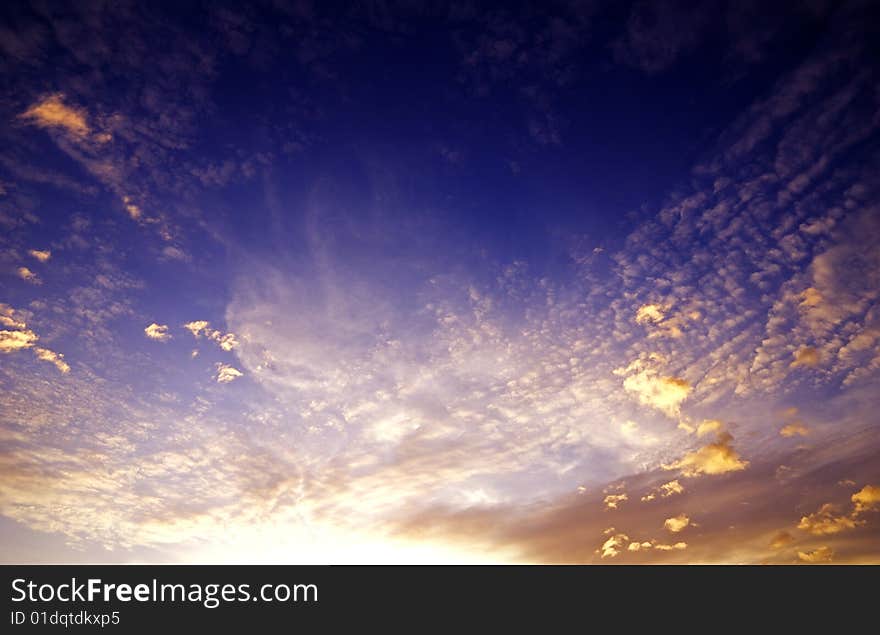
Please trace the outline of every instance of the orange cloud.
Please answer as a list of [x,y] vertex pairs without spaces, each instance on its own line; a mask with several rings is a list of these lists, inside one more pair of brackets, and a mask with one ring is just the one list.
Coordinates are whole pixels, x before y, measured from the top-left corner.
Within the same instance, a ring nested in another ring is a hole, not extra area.
[[821,506],[819,510],[812,514],[802,517],[798,525],[798,529],[804,530],[814,535],[832,535],[849,529],[853,529],[860,523],[849,516],[841,515],[836,515],[836,507],[829,503]]
[[629,499],[626,493],[621,494],[614,494],[608,495],[604,498],[604,502],[606,509],[617,509],[620,503],[621,503]]
[[38,359],[49,362],[54,364],[58,370],[65,374],[70,371],[70,366],[63,360],[63,355],[47,349],[38,347],[33,350]]
[[41,281],[37,274],[32,271],[27,267],[22,266],[17,269],[17,273],[18,277],[27,282],[34,284],[41,284]]
[[812,347],[803,347],[794,353],[795,360],[789,365],[793,368],[802,367],[815,367],[819,365],[820,361],[820,355],[816,348]]
[[164,342],[170,340],[172,336],[168,332],[168,326],[155,323],[150,323],[144,330],[146,336],[151,339]]
[[681,470],[682,475],[690,477],[705,474],[713,475],[742,470],[748,466],[749,462],[741,459],[736,451],[731,445],[733,438],[728,432],[722,432],[716,442],[687,453],[680,459],[670,464],[663,464],[662,468],[668,470]]
[[798,552],[798,559],[804,562],[811,563],[832,562],[834,551],[827,546],[821,546],[814,550],[805,552],[802,551]]
[[684,530],[690,523],[690,519],[686,514],[682,513],[677,516],[665,520],[664,524],[664,528],[673,533],[678,533]]
[[84,110],[69,106],[64,103],[62,94],[58,93],[49,96],[28,108],[20,117],[41,128],[59,128],[76,138],[85,138],[90,131]]
[[784,437],[802,436],[808,436],[810,433],[809,429],[802,423],[798,421],[786,425],[780,429],[779,434]]
[[791,534],[786,531],[780,531],[772,538],[770,542],[770,546],[775,549],[781,548],[791,543],[794,539]]
[[880,486],[870,485],[866,485],[859,491],[852,495],[851,499],[854,505],[853,515],[862,513],[866,511],[876,511],[880,506]]
[[49,250],[40,250],[32,249],[28,251],[28,254],[40,262],[43,263],[47,262],[50,258],[53,253]]
[[214,379],[219,383],[229,383],[242,376],[244,374],[239,370],[229,365],[221,363],[217,363],[216,366],[217,371]]

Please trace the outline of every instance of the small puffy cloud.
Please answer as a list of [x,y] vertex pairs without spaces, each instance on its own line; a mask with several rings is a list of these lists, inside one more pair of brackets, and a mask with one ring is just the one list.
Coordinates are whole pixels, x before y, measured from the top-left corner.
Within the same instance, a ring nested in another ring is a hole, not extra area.
[[602,558],[616,557],[626,546],[629,539],[627,535],[622,533],[610,536],[603,544],[600,550]]
[[197,338],[201,336],[201,333],[209,328],[210,324],[209,321],[199,320],[197,321],[193,321],[185,324],[184,327],[192,333]]
[[822,546],[810,551],[798,551],[798,557],[801,562],[814,563],[831,562],[833,558],[833,550],[827,546]]
[[189,255],[185,251],[178,247],[169,245],[162,250],[162,254],[167,258],[174,260],[185,261],[189,261]]
[[63,355],[47,349],[37,347],[34,351],[37,358],[44,361],[47,361],[55,365],[59,371],[65,374],[70,371],[70,366],[63,360]]
[[866,511],[877,511],[880,507],[880,486],[872,485],[865,485],[861,490],[852,495],[851,499],[854,505],[854,514],[859,514]]
[[219,383],[228,383],[233,381],[238,378],[243,376],[243,373],[230,365],[221,363],[217,363],[216,367],[217,371],[214,379]]
[[687,453],[680,459],[670,464],[662,465],[663,469],[670,470],[681,470],[682,475],[690,477],[702,474],[714,475],[743,470],[749,465],[748,461],[741,459],[738,453],[731,445],[733,438],[731,434],[726,431],[718,435],[717,441],[696,450]]
[[637,310],[635,319],[637,324],[657,323],[662,321],[664,317],[663,307],[656,304],[644,304]]
[[667,497],[671,496],[675,494],[679,494],[683,493],[684,489],[677,479],[663,484],[660,487],[662,497]]
[[846,530],[853,529],[861,523],[848,515],[837,515],[835,506],[829,503],[821,506],[819,510],[812,514],[802,517],[797,528],[806,531],[814,535],[832,535]]
[[723,423],[718,420],[706,420],[699,424],[696,430],[697,436],[704,436],[708,434],[720,432],[723,428]]
[[164,342],[170,340],[172,337],[168,331],[169,327],[166,325],[161,325],[156,323],[152,323],[144,329],[146,337],[153,340]]
[[647,541],[639,542],[635,541],[628,544],[628,550],[636,552],[639,551],[650,549],[653,547],[652,543]]
[[674,517],[669,518],[664,521],[664,528],[673,533],[678,533],[685,529],[690,523],[689,517],[686,514],[682,513]]
[[13,331],[7,330],[0,330],[0,352],[5,353],[9,353],[15,351],[32,347],[39,337],[32,331],[26,329]]
[[808,436],[810,432],[808,428],[801,422],[797,421],[786,425],[780,429],[779,434],[784,437],[803,436]]
[[17,317],[15,309],[4,303],[0,303],[0,326],[16,329],[26,329],[26,323]]
[[786,531],[781,531],[774,535],[769,544],[774,549],[779,549],[791,543],[794,539],[791,534]]
[[41,128],[52,128],[61,129],[76,138],[86,138],[90,131],[84,110],[66,105],[62,94],[53,94],[36,103],[20,115],[21,118]]
[[676,494],[680,494],[684,492],[684,488],[678,480],[673,480],[659,486],[659,487],[641,498],[642,502],[648,502],[656,499],[658,492],[662,498],[666,498]]
[[626,493],[621,494],[613,494],[607,495],[604,499],[604,504],[607,509],[617,509],[620,504],[629,499]]
[[211,328],[210,322],[203,320],[186,323],[184,327],[192,333],[197,339],[203,336],[215,342],[225,351],[231,351],[239,345],[236,336],[232,333],[223,334],[221,331]]
[[657,550],[663,551],[680,550],[684,550],[688,546],[686,542],[678,542],[673,544],[655,543],[653,544],[653,548]]
[[812,347],[802,347],[793,353],[795,358],[790,365],[792,368],[803,367],[816,367],[820,362],[820,355],[816,348]]
[[674,418],[679,415],[681,403],[686,399],[691,390],[690,383],[682,378],[661,375],[655,370],[645,366],[638,360],[626,368],[614,370],[615,374],[625,376],[623,385],[626,390],[634,394],[639,402],[657,409]]
[[132,220],[138,221],[142,218],[143,214],[142,209],[134,202],[132,198],[128,196],[123,196],[123,205],[126,211],[129,215]]
[[37,260],[42,263],[46,262],[50,259],[52,254],[50,250],[42,250],[30,249],[28,252],[29,255]]
[[23,280],[32,284],[41,284],[41,281],[37,274],[32,271],[27,267],[22,266],[18,268],[16,272],[19,278]]
[[39,337],[35,332],[27,328],[26,323],[17,316],[17,312],[10,306],[0,302],[0,325],[9,327],[0,331],[0,353],[10,353],[25,349],[33,349],[35,356],[41,360],[51,362],[63,373],[68,373],[70,369],[69,365],[63,360],[63,355],[45,348],[34,346]]

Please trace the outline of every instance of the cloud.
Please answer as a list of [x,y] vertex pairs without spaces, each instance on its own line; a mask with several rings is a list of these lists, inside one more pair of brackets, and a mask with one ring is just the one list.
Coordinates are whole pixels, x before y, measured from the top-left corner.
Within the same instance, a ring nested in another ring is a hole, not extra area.
[[781,531],[774,535],[769,544],[774,549],[779,549],[789,544],[795,540],[788,531]]
[[7,353],[32,347],[39,337],[32,330],[20,330],[14,331],[4,330],[0,330],[0,352]]
[[662,551],[682,550],[687,549],[688,545],[686,542],[677,542],[673,544],[658,543],[654,542],[656,543],[652,543],[655,550]]
[[9,305],[4,303],[0,303],[0,326],[10,327],[16,329],[26,329],[26,322],[18,317],[16,310]]
[[810,551],[798,551],[798,557],[800,561],[808,563],[816,563],[831,562],[833,558],[834,554],[833,550],[827,546],[822,546]]
[[63,355],[48,349],[34,346],[40,337],[32,330],[27,328],[26,322],[18,317],[18,312],[12,307],[6,304],[0,303],[0,325],[11,328],[15,330],[0,329],[0,353],[9,353],[26,349],[33,349],[35,355],[38,359],[53,363],[64,375],[70,371],[70,366],[63,360]]
[[790,365],[792,368],[803,367],[808,367],[810,368],[818,366],[820,362],[820,355],[817,349],[813,347],[802,347],[793,353],[795,358]]
[[663,497],[667,497],[671,496],[675,494],[680,494],[684,492],[684,488],[681,485],[677,479],[672,481],[668,482],[661,485],[660,488]]
[[629,499],[626,493],[621,494],[612,494],[605,496],[604,501],[603,500],[606,509],[618,509],[619,504]]
[[20,117],[41,128],[58,128],[75,138],[84,138],[89,135],[90,130],[84,110],[69,106],[64,103],[64,94],[56,93],[47,97],[31,106],[28,110],[21,114]]
[[862,489],[852,495],[851,499],[854,505],[854,514],[860,514],[866,511],[876,511],[880,506],[880,486],[872,485],[865,485]]
[[723,423],[719,420],[705,420],[699,424],[696,430],[697,437],[701,437],[713,433],[719,433],[723,428]]
[[29,249],[28,254],[42,263],[47,262],[51,258],[52,252],[49,250],[43,250]]
[[168,332],[169,328],[167,325],[160,325],[156,323],[152,323],[144,329],[144,331],[147,338],[163,342],[169,341],[172,337],[170,333]]
[[673,533],[678,533],[685,529],[690,523],[690,519],[686,514],[682,513],[674,517],[669,518],[664,521],[664,528]]
[[653,491],[640,499],[644,502],[648,502],[656,499],[658,492],[662,498],[667,498],[674,495],[684,493],[684,488],[677,479],[662,484]]
[[243,373],[230,365],[220,363],[216,363],[216,373],[215,378],[218,383],[228,383],[233,381],[238,378],[243,376]]
[[663,469],[670,470],[681,470],[682,475],[690,477],[702,474],[714,475],[743,470],[749,465],[748,461],[743,460],[732,446],[733,437],[730,433],[724,432],[719,434],[717,441],[696,450],[687,453],[680,459],[670,464],[662,465]]
[[187,323],[183,326],[188,330],[198,339],[203,336],[215,342],[225,351],[231,351],[239,345],[237,338],[233,333],[228,333],[224,334],[220,331],[212,328],[209,322],[204,320],[199,320]]
[[50,363],[54,364],[59,371],[65,374],[70,371],[70,366],[63,360],[63,355],[44,348],[36,347],[34,350],[36,357],[41,360],[50,362]]
[[629,539],[626,534],[616,534],[609,537],[603,544],[600,549],[602,559],[603,558],[612,558],[617,556],[626,546]]
[[848,530],[853,529],[858,526],[860,522],[847,515],[841,515],[837,514],[837,508],[832,504],[828,503],[821,506],[819,510],[812,514],[802,517],[797,527],[814,535],[833,535]]
[[636,360],[627,367],[616,369],[615,374],[625,376],[623,384],[626,391],[634,394],[640,403],[658,409],[674,419],[680,414],[681,403],[687,398],[691,390],[691,386],[689,382],[682,378],[660,375],[656,369],[647,366],[640,360]]
[[798,421],[786,425],[780,429],[779,434],[784,437],[800,436],[804,437],[809,435],[810,431],[803,423]]
[[637,310],[635,320],[637,324],[657,323],[662,321],[664,317],[663,307],[656,304],[647,304],[642,306]]
[[38,275],[26,267],[22,266],[16,270],[18,277],[27,282],[38,285],[42,283]]

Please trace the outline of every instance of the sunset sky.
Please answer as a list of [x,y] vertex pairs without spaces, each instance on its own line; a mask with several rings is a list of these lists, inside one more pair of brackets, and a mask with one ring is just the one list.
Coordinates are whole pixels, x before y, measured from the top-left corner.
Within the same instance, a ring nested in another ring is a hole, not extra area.
[[0,13],[0,562],[368,563],[880,563],[880,17],[873,2],[382,2],[339,3],[270,0],[254,3],[6,2]]

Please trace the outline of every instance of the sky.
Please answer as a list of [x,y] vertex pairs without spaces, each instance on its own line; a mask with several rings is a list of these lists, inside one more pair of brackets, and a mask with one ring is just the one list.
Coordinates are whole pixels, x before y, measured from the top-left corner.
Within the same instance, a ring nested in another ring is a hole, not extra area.
[[334,3],[270,0],[255,3],[7,2],[0,11],[0,561],[8,563],[768,563],[880,563],[880,19],[872,2],[382,2]]

